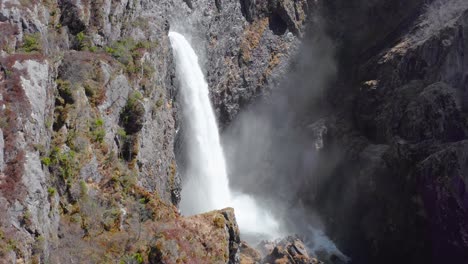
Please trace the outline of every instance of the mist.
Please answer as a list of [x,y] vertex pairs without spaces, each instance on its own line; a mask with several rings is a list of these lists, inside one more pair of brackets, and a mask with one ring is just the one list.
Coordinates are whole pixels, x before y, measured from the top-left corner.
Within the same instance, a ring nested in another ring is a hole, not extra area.
[[[316,251],[321,247],[340,253],[323,233],[324,226],[319,216],[310,208],[303,203],[305,196],[316,196],[315,188],[319,188],[321,177],[312,172],[319,165],[317,155],[323,145],[322,138],[327,131],[320,119],[326,106],[324,102],[327,88],[332,82],[336,73],[333,42],[326,36],[323,24],[318,20],[310,24],[296,57],[292,59],[289,70],[276,87],[269,87],[270,91],[262,96],[241,113],[237,117],[223,132],[222,139],[227,162],[231,188],[253,195],[279,220],[285,232],[302,236],[311,249]],[[303,186],[308,186],[308,190],[305,194]]]

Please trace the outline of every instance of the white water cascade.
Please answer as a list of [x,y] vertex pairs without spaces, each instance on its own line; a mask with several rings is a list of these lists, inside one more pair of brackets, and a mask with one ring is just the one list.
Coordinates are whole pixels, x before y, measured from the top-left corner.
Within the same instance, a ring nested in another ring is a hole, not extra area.
[[187,146],[188,154],[188,161],[185,181],[182,189],[180,207],[183,214],[190,215],[228,207],[234,207],[237,221],[243,235],[255,235],[270,239],[280,236],[279,223],[265,210],[259,207],[255,200],[251,196],[230,192],[225,159],[220,141],[218,128],[213,110],[210,102],[208,86],[198,62],[198,57],[185,37],[175,32],[170,32],[169,36],[174,53],[176,64],[176,75],[180,83],[181,95],[181,106],[185,122],[184,127],[186,133],[190,135]]

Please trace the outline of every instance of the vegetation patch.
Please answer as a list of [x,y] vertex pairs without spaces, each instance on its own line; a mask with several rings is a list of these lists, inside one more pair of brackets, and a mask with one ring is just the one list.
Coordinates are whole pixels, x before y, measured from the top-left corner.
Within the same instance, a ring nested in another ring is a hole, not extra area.
[[93,121],[91,126],[90,129],[91,135],[94,142],[102,143],[104,141],[106,133],[105,130],[104,125],[104,121],[102,118],[98,118]]
[[145,109],[141,101],[143,97],[138,91],[132,93],[127,102],[120,115],[120,124],[125,130],[128,135],[134,134],[138,132],[142,129],[144,122]]
[[70,109],[75,101],[73,95],[70,81],[66,81],[59,79],[56,80],[57,86],[57,93],[55,97],[54,119],[53,130],[58,131],[66,123]]
[[33,52],[42,52],[42,48],[41,37],[40,33],[33,33],[35,34],[30,34],[24,35],[23,39],[23,43],[20,50],[24,52],[30,53]]
[[141,63],[140,61],[143,55],[146,50],[150,50],[157,47],[158,43],[149,41],[136,41],[130,38],[128,38],[113,43],[110,45],[105,47],[104,51],[116,59],[125,66],[128,74],[136,74],[142,72],[145,76],[153,73],[154,71],[149,64]]

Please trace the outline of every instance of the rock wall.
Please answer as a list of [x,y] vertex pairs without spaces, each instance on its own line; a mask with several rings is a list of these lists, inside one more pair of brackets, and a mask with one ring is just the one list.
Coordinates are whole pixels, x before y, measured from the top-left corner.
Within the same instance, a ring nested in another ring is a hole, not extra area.
[[[202,216],[189,219],[181,218],[175,207],[179,201],[180,181],[174,151],[174,141],[180,126],[177,111],[177,84],[167,32],[171,29],[180,31],[191,38],[205,67],[213,101],[221,122],[226,125],[255,96],[267,91],[284,71],[290,57],[296,51],[309,8],[307,1],[273,1],[264,7],[242,1],[203,0],[193,1],[171,0],[157,1],[139,0],[59,1],[3,0],[0,4],[0,206],[0,259],[7,263],[60,263],[76,261],[113,262],[121,261],[154,262],[163,261],[170,263],[184,256],[189,261],[193,253],[180,254],[174,251],[187,249],[184,241],[165,240],[155,246],[154,241],[163,234],[170,235],[172,229],[165,228],[181,221],[210,228],[220,223],[208,221]],[[221,262],[238,262],[236,245],[238,238],[228,238],[238,231],[231,211],[224,215],[229,224],[228,235],[218,238],[230,246],[210,253]],[[207,249],[204,243],[195,253],[203,255]],[[205,242],[194,234],[199,244]]]
[[[319,164],[314,171],[322,174],[323,181],[315,196],[307,196],[312,205],[322,213],[330,234],[345,253],[349,253],[355,263],[435,263],[439,262],[464,263],[467,258],[467,180],[465,159],[467,149],[465,145],[468,131],[466,105],[467,77],[466,66],[468,5],[462,1],[434,1],[421,7],[421,1],[411,1],[403,7],[398,1],[375,1],[366,5],[356,3],[355,8],[365,8],[359,12],[332,20],[340,26],[330,29],[337,38],[351,40],[350,45],[345,42],[340,51],[340,75],[334,87],[330,89],[329,100],[332,110],[324,114],[327,131],[324,141],[324,148],[319,155]],[[328,12],[336,10],[344,12],[355,5],[339,1],[329,2],[334,5]],[[363,23],[368,25],[358,32],[354,27]],[[378,20],[383,18],[386,22],[379,25]],[[304,195],[312,187],[308,186],[304,190]],[[384,11],[383,17],[374,15]]]

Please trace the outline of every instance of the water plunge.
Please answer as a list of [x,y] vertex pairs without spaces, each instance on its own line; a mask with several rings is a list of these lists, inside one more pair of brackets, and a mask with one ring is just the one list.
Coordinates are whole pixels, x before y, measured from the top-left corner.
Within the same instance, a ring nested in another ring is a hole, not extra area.
[[186,165],[185,178],[182,189],[180,207],[182,213],[189,215],[196,214],[232,206],[235,210],[236,216],[242,235],[249,237],[255,236],[272,240],[280,235],[279,223],[271,216],[269,212],[260,207],[253,197],[244,194],[232,192],[229,187],[229,183],[224,155],[220,141],[218,128],[209,97],[208,85],[198,62],[198,57],[185,37],[175,32],[170,32],[169,36],[174,53],[176,64],[176,74],[179,81],[181,92],[181,107],[185,122],[184,127],[190,137],[187,141],[188,160]]

